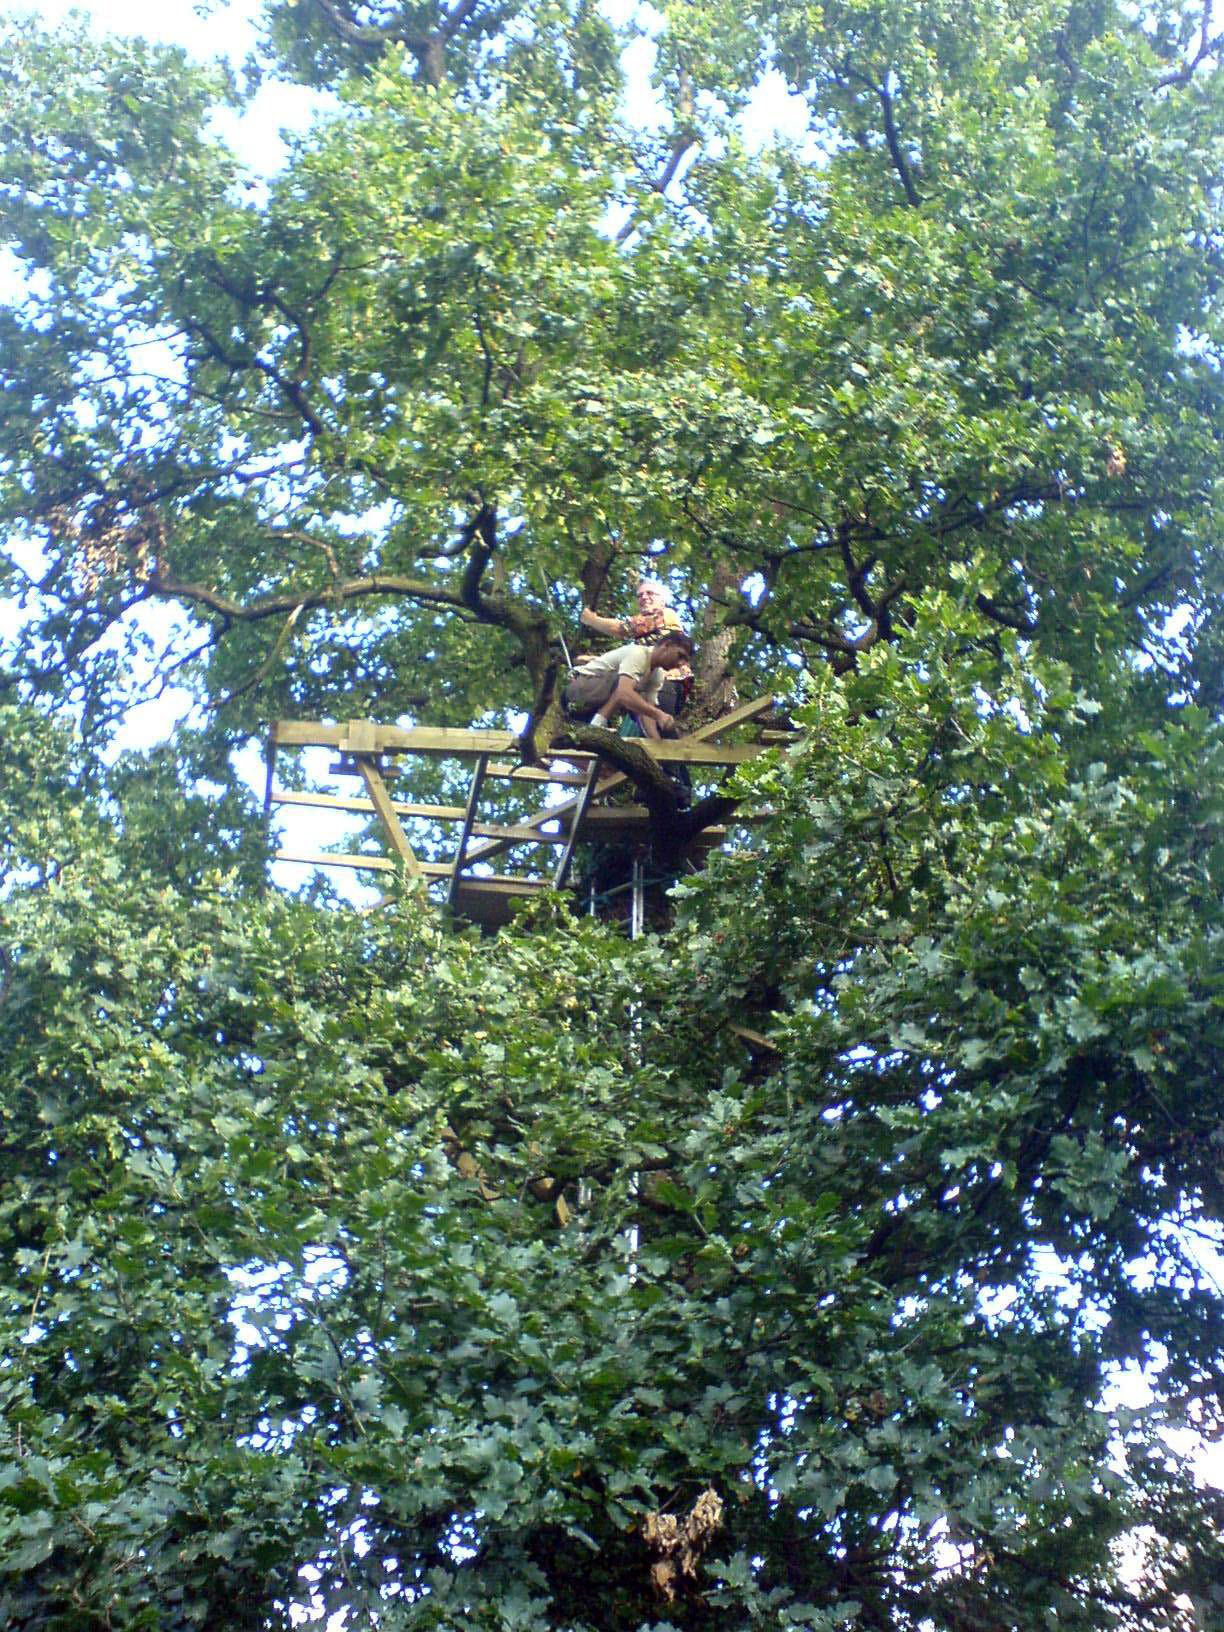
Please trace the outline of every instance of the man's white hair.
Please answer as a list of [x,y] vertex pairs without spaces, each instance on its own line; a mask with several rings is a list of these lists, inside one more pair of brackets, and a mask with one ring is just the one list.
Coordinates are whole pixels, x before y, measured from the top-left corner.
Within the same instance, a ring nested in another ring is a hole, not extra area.
[[671,593],[667,586],[658,579],[644,575],[638,579],[637,589],[648,588],[660,595],[665,605],[669,605],[671,601]]

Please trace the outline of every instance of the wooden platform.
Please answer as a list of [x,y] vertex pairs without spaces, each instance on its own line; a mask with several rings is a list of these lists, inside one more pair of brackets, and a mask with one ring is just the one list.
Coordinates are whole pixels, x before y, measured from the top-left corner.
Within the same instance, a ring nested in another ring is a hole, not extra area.
[[[613,842],[643,835],[649,828],[649,813],[643,805],[599,803],[626,784],[627,777],[594,755],[573,748],[556,752],[546,768],[518,766],[508,757],[517,751],[518,739],[510,731],[435,727],[397,727],[360,719],[336,724],[285,720],[274,723],[270,734],[265,804],[323,809],[376,817],[386,841],[388,854],[276,852],[276,859],[314,866],[373,872],[403,871],[424,881],[454,913],[491,928],[506,922],[518,904],[548,886],[565,885],[579,837]],[[683,763],[695,770],[731,768],[759,755],[768,744],[763,741],[726,743],[720,739],[739,728],[753,727],[773,710],[774,698],[766,696],[747,703],[677,739],[632,739],[661,764]],[[394,797],[388,783],[413,756],[459,761],[469,766],[470,780],[465,805],[416,802]],[[275,790],[276,759],[283,750],[329,748],[341,756],[331,767],[332,775],[364,783],[363,795]],[[577,790],[520,822],[508,824],[479,820],[479,804],[485,782],[491,778]],[[454,855],[445,862],[418,858],[406,824],[458,824]],[[522,848],[539,857],[559,850],[557,861],[522,873],[493,874],[492,859]],[[694,847],[701,851],[722,840],[726,829],[713,825],[695,837]],[[786,734],[770,731],[773,741]]]

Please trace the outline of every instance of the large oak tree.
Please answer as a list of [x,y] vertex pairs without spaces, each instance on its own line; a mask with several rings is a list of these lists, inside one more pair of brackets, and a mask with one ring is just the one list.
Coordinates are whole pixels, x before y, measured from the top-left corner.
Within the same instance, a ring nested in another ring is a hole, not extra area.
[[[287,1626],[297,1604],[383,1627],[1075,1629],[1207,1627],[1222,1614],[1218,1500],[1196,1487],[1175,1429],[1218,1432],[1224,1311],[1211,1278],[1221,1213],[1221,1048],[1220,257],[1221,86],[1210,10],[1068,2],[661,4],[652,15],[663,123],[645,134],[622,118],[624,34],[587,0],[385,5],[312,0],[269,7],[260,68],[315,87],[320,114],[271,179],[243,168],[212,115],[252,90],[156,48],[11,28],[3,61],[3,226],[19,289],[0,315],[0,495],[21,622],[5,653],[0,914],[0,1392],[0,1606],[11,1625],[45,1629]],[[705,637],[705,705],[806,669],[801,749],[742,771],[734,792],[767,819],[673,896],[674,928],[636,943],[553,902],[491,943],[448,930],[412,892],[373,917],[265,890],[266,833],[229,772],[226,753],[279,713],[460,723],[530,714],[526,754],[553,732],[562,646],[584,601],[611,612],[644,560],[668,578]],[[102,766],[97,749],[140,687],[190,685],[204,723],[171,749]],[[738,119],[767,66],[807,102],[807,142],[752,149]],[[1124,1410],[1115,1383],[1119,1367],[1148,1367],[1153,1404]],[[157,650],[156,602],[177,608],[176,636]]]

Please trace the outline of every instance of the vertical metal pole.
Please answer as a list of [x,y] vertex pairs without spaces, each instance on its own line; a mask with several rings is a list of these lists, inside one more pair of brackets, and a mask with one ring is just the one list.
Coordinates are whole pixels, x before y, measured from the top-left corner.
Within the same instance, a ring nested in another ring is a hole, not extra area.
[[463,822],[448,890],[447,907],[453,911],[457,902],[461,874],[466,863],[466,854],[489,761],[487,753],[478,757],[468,795]]
[[[631,918],[630,923],[631,940],[635,941],[641,937],[644,929],[644,861],[641,856],[635,856],[632,866]],[[633,1222],[628,1231],[628,1278],[631,1284],[636,1281],[638,1256],[640,1249],[640,1225]],[[641,1018],[640,1009],[635,1005],[630,1016],[631,1032],[631,1057],[636,1068],[641,1066],[641,1049],[640,1044]],[[630,1182],[630,1195],[636,1198],[640,1195],[641,1175],[634,1172]]]
[[271,808],[274,784],[274,769],[278,743],[276,724],[274,722],[270,728],[266,753],[266,777],[263,810],[266,819]]

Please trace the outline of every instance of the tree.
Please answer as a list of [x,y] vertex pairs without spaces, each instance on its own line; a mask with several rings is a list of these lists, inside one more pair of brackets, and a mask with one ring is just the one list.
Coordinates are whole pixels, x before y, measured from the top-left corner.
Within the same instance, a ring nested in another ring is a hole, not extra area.
[[[1218,654],[1218,82],[1209,14],[1077,6],[684,5],[659,8],[660,135],[623,128],[617,32],[587,4],[361,7],[319,1],[269,10],[265,66],[327,90],[329,110],[267,185],[245,176],[207,121],[235,87],[165,51],[16,34],[6,59],[6,228],[27,280],[6,313],[2,484],[9,528],[42,546],[9,660],[0,819],[12,859],[0,902],[5,1434],[0,1600],[12,1624],[40,1628],[288,1625],[295,1603],[402,1627],[1187,1628],[1219,1616],[1220,1514],[1166,1434],[1217,1431],[1223,1312],[1210,1278],[1219,1225],[1220,673]],[[369,916],[264,892],[264,831],[244,814],[226,750],[276,712],[399,715],[454,724],[531,706],[525,753],[552,734],[560,632],[585,595],[608,595],[646,554],[706,616],[711,643],[750,685],[805,663],[804,747],[741,772],[733,792],[768,820],[676,893],[673,931],[636,943],[551,901],[492,942],[447,930],[406,885],[393,913]],[[137,671],[114,641],[150,639],[141,608],[166,600],[184,619],[161,668],[196,687],[209,723],[173,754],[104,769],[96,752]],[[810,147],[746,152],[734,116],[769,61],[809,100]],[[1116,1404],[1114,1367],[1158,1369],[1151,1409]]]
[[[573,587],[652,552],[697,604],[717,581],[719,622],[754,633],[738,662],[765,661],[778,644],[843,663],[904,624],[908,596],[978,558],[983,628],[1016,628],[1059,656],[1089,643],[1102,619],[1135,648],[1180,604],[1210,613],[1218,414],[1214,344],[1216,76],[1172,71],[1191,24],[1173,11],[1141,25],[1106,7],[993,8],[967,28],[960,8],[676,7],[658,47],[670,121],[662,169],[643,169],[656,147],[615,121],[620,75],[611,28],[584,2],[347,11],[318,2],[273,10],[271,65],[334,86],[337,102],[267,188],[253,182],[206,124],[225,84],[151,48],[14,38],[8,68],[9,243],[31,278],[8,317],[7,512],[46,552],[29,663],[37,681],[109,688],[93,653],[100,633],[152,597],[183,605],[199,637],[169,659],[198,680],[229,730],[248,731],[275,708],[317,713],[354,702],[449,721],[534,703],[536,722],[551,718],[560,616],[574,614]],[[811,102],[814,154],[746,154],[726,122],[769,52]],[[682,198],[663,186],[696,143]],[[765,583],[755,602],[725,587],[754,573]]]

